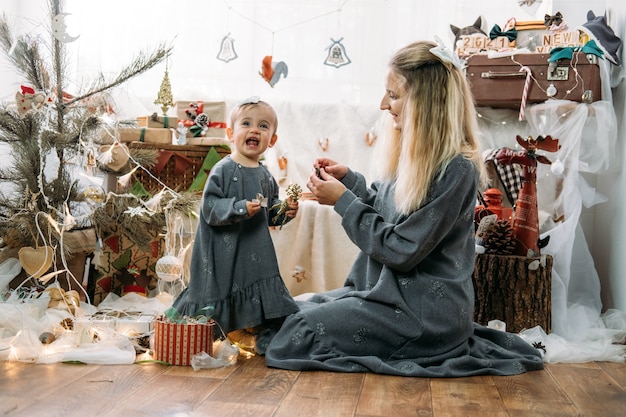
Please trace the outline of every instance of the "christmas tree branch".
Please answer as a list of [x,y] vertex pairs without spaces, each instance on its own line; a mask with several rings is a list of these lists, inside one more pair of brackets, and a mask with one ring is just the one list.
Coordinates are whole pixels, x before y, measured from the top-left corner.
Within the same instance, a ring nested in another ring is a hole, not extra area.
[[122,69],[115,79],[111,80],[107,80],[102,76],[93,84],[88,92],[72,99],[65,103],[65,106],[69,106],[74,103],[85,99],[89,97],[116,87],[124,83],[134,77],[145,72],[163,61],[171,52],[174,47],[167,47],[162,43],[157,49],[149,54],[144,53],[140,53],[129,65]]
[[[55,77],[55,83],[57,95],[56,101],[57,121],[57,131],[62,134],[65,128],[64,119],[63,92],[65,91],[64,84],[65,83],[64,64],[65,50],[61,42],[52,35],[53,61],[53,65]],[[61,13],[61,9],[60,0],[50,0],[51,17],[54,17]],[[57,150],[58,157],[62,160],[63,155],[62,150]],[[59,167],[59,175],[61,172],[61,167]]]
[[10,62],[15,67],[23,74],[25,78],[36,90],[45,91],[49,91],[50,86],[49,81],[49,75],[39,49],[39,43],[34,40],[27,37],[14,38],[12,31],[6,19],[6,15],[4,13],[0,21],[0,46]]

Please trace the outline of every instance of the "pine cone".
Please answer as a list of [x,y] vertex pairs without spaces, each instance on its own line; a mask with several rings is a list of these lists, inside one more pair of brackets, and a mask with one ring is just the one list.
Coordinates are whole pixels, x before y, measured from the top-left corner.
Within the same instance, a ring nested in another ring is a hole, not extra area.
[[[291,198],[292,202],[298,201],[302,193],[302,189],[300,185],[296,184],[290,184],[286,189],[286,195]],[[287,199],[286,199],[270,208],[269,210],[278,209],[276,214],[272,221],[276,223],[279,219],[279,217],[285,213],[289,207]],[[287,217],[285,216],[281,224],[280,229],[288,221]]]
[[509,220],[497,220],[485,234],[483,240],[484,241],[485,253],[489,254],[506,255],[512,254],[515,248],[515,243],[513,239],[513,230]]
[[290,184],[286,189],[286,193],[289,198],[290,196],[293,202],[298,201],[301,196],[302,192],[302,189],[300,185],[296,184]]

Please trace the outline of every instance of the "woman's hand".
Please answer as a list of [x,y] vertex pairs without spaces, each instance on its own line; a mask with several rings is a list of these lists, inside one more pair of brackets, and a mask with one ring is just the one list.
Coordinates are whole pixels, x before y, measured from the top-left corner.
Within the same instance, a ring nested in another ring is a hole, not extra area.
[[[320,204],[329,205],[334,205],[339,198],[347,189],[335,176],[326,172],[326,168],[320,167],[319,173],[313,173],[310,177],[307,186]],[[328,165],[328,168],[339,167],[338,169],[334,170],[334,174],[338,172],[342,172],[341,179],[347,172],[347,167],[333,163],[332,165]],[[317,163],[320,160],[316,160]]]
[[319,178],[320,176],[319,171],[323,170],[330,175],[340,181],[348,172],[348,167],[344,165],[339,164],[331,159],[325,158],[317,158],[313,165]]

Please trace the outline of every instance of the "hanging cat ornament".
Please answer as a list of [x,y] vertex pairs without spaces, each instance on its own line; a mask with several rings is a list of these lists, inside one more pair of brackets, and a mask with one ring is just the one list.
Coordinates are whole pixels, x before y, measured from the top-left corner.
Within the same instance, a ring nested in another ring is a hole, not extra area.
[[454,36],[454,49],[455,51],[461,46],[459,42],[462,36],[478,35],[489,36],[482,29],[482,18],[483,17],[479,16],[472,25],[467,26],[463,27],[458,27],[454,25],[450,24],[450,28]]
[[262,69],[259,73],[270,85],[272,88],[280,79],[280,77],[286,78],[288,74],[288,68],[286,63],[282,61],[279,61],[275,63],[272,63],[272,56],[265,56],[262,61]]
[[338,68],[342,66],[347,65],[351,63],[351,61],[347,55],[344,46],[341,42],[343,38],[336,40],[330,38],[333,43],[329,47],[325,48],[328,50],[328,55],[324,63],[325,65],[332,66]]
[[220,50],[216,58],[226,63],[239,57],[237,54],[234,47],[234,39],[230,37],[230,32],[222,40]]

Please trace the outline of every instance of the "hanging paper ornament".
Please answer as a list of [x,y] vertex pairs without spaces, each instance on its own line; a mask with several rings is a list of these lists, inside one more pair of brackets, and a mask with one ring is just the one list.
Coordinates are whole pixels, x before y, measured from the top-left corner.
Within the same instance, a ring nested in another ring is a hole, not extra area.
[[[172,282],[181,278],[183,273],[183,265],[182,256],[185,250],[182,243],[183,235],[183,230],[182,217],[179,215],[173,215],[170,213],[166,213],[166,222],[165,249],[165,255],[158,260],[155,265],[155,272],[159,279],[168,282]],[[174,255],[177,241],[179,241],[181,252],[179,257]]]
[[183,262],[177,257],[173,255],[167,255],[162,257],[156,262],[155,267],[155,271],[158,278],[164,281],[168,282],[172,282],[177,280],[181,278],[182,274],[183,266]]
[[286,63],[282,61],[272,63],[272,56],[265,56],[262,61],[262,69],[259,73],[270,85],[272,88],[280,79],[280,77],[286,78],[288,74],[288,68]]
[[329,144],[329,138],[327,137],[322,137],[318,139],[318,144],[321,149],[325,152],[328,150]]
[[22,247],[18,252],[18,258],[24,270],[32,277],[39,278],[52,266],[54,257],[54,249],[49,246],[41,246],[36,248],[28,247]]
[[70,36],[67,32],[67,26],[65,22],[65,16],[70,15],[69,13],[61,13],[54,16],[52,20],[51,26],[53,33],[54,37],[59,41],[64,43],[68,43],[77,40],[79,36]]
[[234,45],[234,39],[230,37],[230,32],[222,40],[220,50],[217,56],[217,59],[222,61],[226,63],[237,58],[238,56],[235,50]]
[[116,141],[111,145],[102,145],[99,149],[100,154],[97,156],[97,160],[111,170],[115,172],[118,172],[125,166],[129,159],[130,153],[126,145]]
[[103,202],[104,200],[105,194],[103,189],[99,187],[93,186],[87,186],[84,190],[84,196],[87,200],[98,204]]
[[16,94],[16,102],[18,113],[22,116],[29,110],[39,110],[45,104],[52,104],[53,101],[51,97],[43,92],[38,92],[33,88],[21,84],[20,89]]
[[333,43],[329,47],[325,48],[328,50],[328,55],[324,63],[326,65],[333,66],[337,68],[351,63],[351,61],[347,55],[344,46],[341,42],[343,38],[336,40],[330,38]]
[[370,147],[374,145],[378,137],[374,126],[366,133],[365,138],[365,140],[368,146]]

